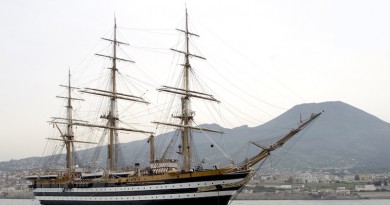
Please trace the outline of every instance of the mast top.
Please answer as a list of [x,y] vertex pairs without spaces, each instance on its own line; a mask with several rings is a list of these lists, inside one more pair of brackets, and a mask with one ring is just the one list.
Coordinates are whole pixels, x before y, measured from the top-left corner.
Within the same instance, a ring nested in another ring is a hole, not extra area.
[[116,17],[115,12],[114,14],[114,28],[116,29],[117,28]]

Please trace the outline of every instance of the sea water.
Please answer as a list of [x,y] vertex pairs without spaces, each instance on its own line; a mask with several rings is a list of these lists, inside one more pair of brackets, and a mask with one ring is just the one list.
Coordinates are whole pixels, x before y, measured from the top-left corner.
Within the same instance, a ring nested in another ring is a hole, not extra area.
[[28,199],[0,199],[0,205],[38,205],[40,204],[38,200]]
[[232,202],[231,205],[390,205],[390,200],[386,199],[387,200],[237,200]]
[[[383,200],[238,200],[234,201],[229,205],[390,205],[390,199],[385,199]],[[38,200],[28,199],[0,199],[0,205],[38,205],[40,204]]]

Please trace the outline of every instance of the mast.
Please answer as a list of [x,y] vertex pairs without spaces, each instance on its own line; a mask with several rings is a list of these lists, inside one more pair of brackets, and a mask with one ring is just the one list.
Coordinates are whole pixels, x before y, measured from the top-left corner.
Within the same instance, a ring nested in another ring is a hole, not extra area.
[[[81,120],[73,119],[73,114],[72,100],[78,100],[82,101],[84,99],[74,98],[72,96],[72,89],[79,89],[79,88],[71,86],[71,74],[69,70],[68,79],[68,84],[66,85],[60,85],[61,87],[65,87],[67,90],[67,95],[66,97],[62,96],[55,96],[58,98],[66,99],[66,116],[65,118],[57,117],[52,117],[53,120],[49,123],[53,123],[56,127],[60,133],[62,139],[50,138],[46,138],[52,140],[62,141],[65,143],[66,151],[66,166],[70,174],[71,170],[72,172],[74,162],[73,161],[75,151],[74,146],[74,142],[86,143],[90,142],[75,141],[74,138],[73,125],[77,122],[87,122]],[[59,128],[58,124],[62,124],[66,125],[66,129],[64,134],[60,128]]]
[[117,47],[120,45],[130,45],[128,44],[117,40],[117,27],[116,18],[114,18],[114,35],[113,39],[109,39],[103,38],[101,39],[111,42],[113,45],[113,51],[112,56],[97,54],[96,55],[107,58],[111,59],[112,63],[112,67],[108,69],[110,69],[110,90],[103,90],[90,88],[86,88],[80,92],[84,93],[106,97],[110,97],[110,102],[108,110],[108,114],[100,116],[107,120],[107,125],[97,125],[81,123],[73,123],[81,126],[102,128],[109,130],[108,151],[108,169],[112,171],[118,169],[118,130],[152,134],[152,132],[145,131],[141,130],[122,128],[118,127],[118,121],[119,121],[117,101],[118,99],[137,102],[148,104],[143,98],[131,95],[120,93],[117,90],[117,74],[118,70],[117,65],[117,61],[124,61],[134,63],[136,62],[129,60],[117,57]]
[[191,164],[192,150],[190,146],[189,139],[190,135],[188,126],[190,126],[190,121],[193,117],[189,112],[190,105],[188,104],[190,103],[189,98],[189,71],[190,67],[189,58],[189,44],[188,21],[188,16],[187,9],[186,7],[185,14],[185,30],[186,28],[185,33],[186,52],[185,56],[184,73],[184,83],[183,88],[185,91],[186,95],[182,97],[182,107],[183,125],[186,127],[183,127],[182,140],[182,144],[183,166],[183,170],[190,170],[191,166]]
[[191,130],[200,130],[205,132],[209,132],[222,133],[222,132],[214,130],[209,129],[205,129],[197,127],[193,127],[192,124],[195,114],[195,112],[191,110],[190,98],[195,98],[217,102],[219,103],[219,101],[209,94],[204,93],[190,90],[190,77],[191,67],[189,58],[192,57],[199,58],[205,60],[205,58],[191,53],[189,46],[190,36],[195,36],[199,37],[199,35],[189,32],[188,16],[187,7],[185,10],[185,30],[177,29],[176,30],[185,33],[185,46],[184,51],[173,49],[170,50],[183,54],[184,54],[183,74],[182,79],[183,79],[183,83],[181,88],[172,87],[168,86],[164,86],[157,90],[175,94],[181,95],[181,107],[180,114],[173,115],[173,118],[177,118],[181,120],[180,124],[176,124],[160,122],[152,122],[154,123],[163,125],[176,127],[180,129],[181,133],[181,148],[180,153],[182,157],[182,170],[187,171],[191,171],[192,159],[192,155],[191,134]]
[[149,138],[148,142],[150,147],[149,146],[150,150],[150,161],[149,159],[150,163],[156,162],[155,161],[155,148],[154,146],[155,142],[154,135],[151,135]]
[[112,95],[113,95],[110,99],[110,109],[109,113],[107,117],[109,126],[113,127],[109,129],[109,139],[108,152],[109,166],[109,170],[116,170],[117,168],[117,161],[118,156],[116,151],[117,149],[117,144],[116,140],[117,136],[117,130],[113,128],[117,128],[117,119],[118,121],[117,112],[117,107],[116,86],[116,50],[117,44],[116,33],[117,29],[116,18],[114,20],[114,32],[113,53],[112,63],[111,74],[111,79]]
[[66,157],[67,167],[70,171],[72,169],[73,161],[73,153],[74,145],[72,141],[74,140],[73,126],[72,125],[73,123],[72,108],[71,87],[71,76],[70,71],[69,69],[68,84],[68,92],[67,107],[66,105],[67,111],[67,118],[66,116],[68,123],[66,133],[66,138],[67,140],[65,141],[66,149]]

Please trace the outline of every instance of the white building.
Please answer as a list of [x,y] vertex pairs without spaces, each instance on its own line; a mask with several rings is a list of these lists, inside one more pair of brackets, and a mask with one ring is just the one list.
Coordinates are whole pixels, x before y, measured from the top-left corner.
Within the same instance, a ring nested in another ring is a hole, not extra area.
[[356,185],[355,188],[356,191],[375,191],[376,189],[374,185]]
[[280,188],[283,189],[292,189],[292,185],[280,185]]

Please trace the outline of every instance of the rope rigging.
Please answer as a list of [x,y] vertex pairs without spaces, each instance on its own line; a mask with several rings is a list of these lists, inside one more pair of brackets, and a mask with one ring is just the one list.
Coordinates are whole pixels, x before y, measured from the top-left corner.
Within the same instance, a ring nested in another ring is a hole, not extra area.
[[[226,124],[235,125],[223,116],[225,112],[233,116],[234,121],[240,120],[254,124],[259,124],[258,119],[238,108],[231,102],[226,101],[221,105],[217,105],[205,103],[200,106],[193,104],[188,107],[194,106],[198,110],[204,110],[206,118],[211,118],[213,122],[219,122]],[[149,88],[155,86],[160,80],[150,76],[136,64],[135,65],[142,75],[148,78],[147,82],[140,80],[129,75],[124,72],[119,74],[118,80],[125,82],[125,86],[121,88],[127,91],[136,91],[128,93],[139,93],[146,98],[150,95]],[[172,99],[171,102],[165,103],[161,105],[156,105],[152,104],[153,108],[149,108],[144,110],[139,109],[134,113],[127,117],[121,115],[121,120],[117,121],[129,127],[134,127],[127,121],[133,119],[143,119],[144,117],[159,113],[161,114],[160,118],[167,118],[162,115],[168,116],[181,110],[180,103],[175,104]],[[250,97],[253,101],[241,96],[240,100],[268,116],[273,116],[257,106],[256,101],[281,110],[287,110],[282,107],[261,99],[255,95],[239,86],[236,81],[228,79],[229,77],[218,71],[212,64],[208,62],[208,66],[228,83],[245,95]],[[179,63],[183,59],[174,52],[171,64],[170,74],[181,76],[175,80],[172,78],[168,78],[168,85],[172,84],[178,87],[182,85],[185,80],[184,75]],[[200,79],[205,78],[213,81],[210,77],[202,76],[191,67],[188,68],[191,78],[190,84],[193,90],[204,92],[206,90],[212,90]],[[103,138],[107,135],[107,132],[98,131],[98,129],[89,129],[89,138],[97,138],[99,132],[100,134],[99,145],[92,157],[92,162],[97,163],[104,142]],[[175,134],[169,141],[166,137],[160,137],[159,146],[168,147],[164,152],[160,151],[160,157],[166,157],[171,156],[173,148],[172,143],[177,143],[177,138]],[[230,161],[234,162],[231,156],[224,140],[222,140],[223,149],[206,133],[201,131],[213,145]],[[105,89],[110,90],[111,86],[109,77],[102,79],[103,74],[97,78],[89,81],[89,83],[95,82]],[[90,105],[97,109],[92,112],[99,113],[109,112],[105,110],[102,111],[103,105],[109,103],[109,99],[104,99]],[[162,29],[143,29],[119,27],[123,29],[132,30],[156,34],[177,35],[171,34],[155,32]],[[199,156],[197,156],[197,150],[195,146],[195,142],[192,135],[190,135],[190,143],[193,148],[194,154],[192,163],[199,162]],[[162,47],[153,47],[137,45],[130,46],[135,49],[158,50],[164,49]],[[125,106],[120,107],[121,111],[127,112],[136,104],[133,102]],[[192,40],[189,44],[194,52],[202,54],[195,43]],[[185,35],[181,35],[175,46],[176,49],[183,43]],[[111,54],[107,46],[100,50],[108,55]],[[179,97],[178,93],[169,96],[171,99]],[[124,53],[129,57],[121,46],[118,50]],[[99,117],[94,117],[93,122],[99,121]],[[212,115],[212,110],[217,110],[216,115]],[[198,126],[192,118],[190,122]],[[84,114],[91,118],[91,115],[86,112]],[[232,90],[227,90],[230,94],[234,94]],[[120,36],[125,39],[122,33],[118,32]],[[155,125],[156,131],[159,125]],[[124,151],[120,148],[119,153]],[[165,132],[169,129],[165,127]],[[123,155],[122,152],[117,155]],[[169,121],[173,122],[174,118]],[[115,140],[119,143],[119,139]],[[197,59],[193,57],[190,59]],[[158,107],[163,106],[164,108]]]

